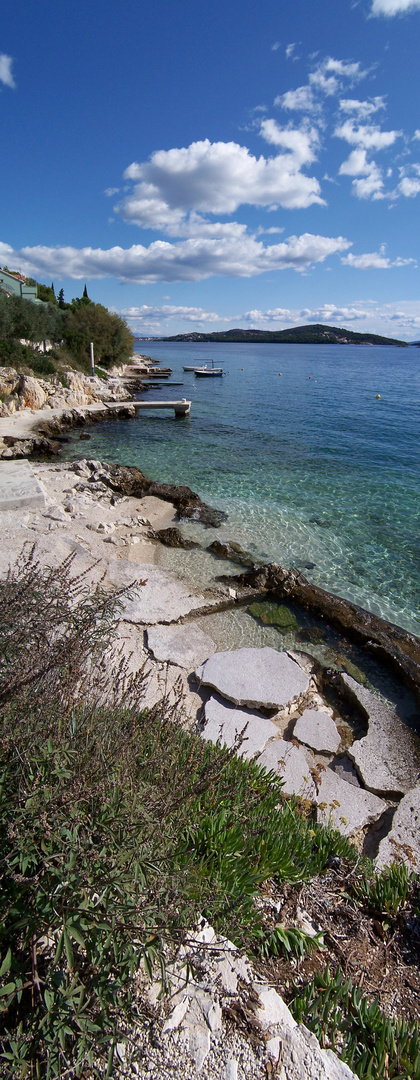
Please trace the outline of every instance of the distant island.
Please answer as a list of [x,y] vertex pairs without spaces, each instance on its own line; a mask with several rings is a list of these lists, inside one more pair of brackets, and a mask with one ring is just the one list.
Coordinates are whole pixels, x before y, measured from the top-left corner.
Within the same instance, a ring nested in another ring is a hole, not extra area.
[[168,342],[222,342],[282,343],[342,344],[379,345],[389,345],[401,347],[407,347],[408,343],[404,341],[369,333],[360,333],[341,328],[333,327],[321,324],[311,324],[280,331],[269,331],[254,329],[234,329],[226,331],[210,333],[203,333],[195,332],[167,337],[151,339],[137,339],[141,340],[158,340]]

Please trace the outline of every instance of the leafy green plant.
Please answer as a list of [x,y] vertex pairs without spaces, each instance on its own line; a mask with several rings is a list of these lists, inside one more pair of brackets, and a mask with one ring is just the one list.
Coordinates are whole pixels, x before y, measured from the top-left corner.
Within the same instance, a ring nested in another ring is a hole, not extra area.
[[385,1077],[389,1080],[420,1080],[420,1038],[417,1026],[385,1015],[375,1001],[369,1003],[363,996],[359,988],[352,986],[351,981],[343,979],[339,971],[334,976],[327,967],[323,973],[316,973],[311,983],[299,991],[290,1006],[295,1019],[315,1033],[323,1046],[331,1047],[342,1057],[361,1080],[370,1080],[374,1077]]
[[317,948],[322,948],[322,935],[317,935],[313,937],[304,931],[296,927],[286,927],[281,924],[278,924],[269,932],[259,931],[257,935],[257,946],[262,957],[279,956],[293,956],[301,959]]
[[395,862],[378,873],[365,874],[354,881],[352,885],[353,894],[371,913],[379,918],[395,917],[406,904],[408,899],[418,887],[419,879],[417,874],[409,871],[405,863],[401,862]]

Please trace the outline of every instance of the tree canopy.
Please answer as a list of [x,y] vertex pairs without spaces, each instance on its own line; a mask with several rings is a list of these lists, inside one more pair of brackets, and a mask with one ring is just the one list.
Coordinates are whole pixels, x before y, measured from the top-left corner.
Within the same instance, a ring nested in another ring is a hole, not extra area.
[[[105,367],[126,362],[133,350],[133,337],[125,321],[119,316],[108,311],[105,307],[90,300],[85,286],[83,297],[73,299],[70,304],[65,304],[63,289],[59,291],[58,303],[52,286],[41,286],[51,299],[41,304],[35,304],[29,300],[0,293],[0,342],[7,343],[18,342],[22,339],[35,345],[46,339],[58,346],[65,345],[71,356],[83,365],[88,365],[90,358],[90,342],[93,342],[95,359]],[[7,356],[8,350],[0,347],[0,364],[3,351]]]

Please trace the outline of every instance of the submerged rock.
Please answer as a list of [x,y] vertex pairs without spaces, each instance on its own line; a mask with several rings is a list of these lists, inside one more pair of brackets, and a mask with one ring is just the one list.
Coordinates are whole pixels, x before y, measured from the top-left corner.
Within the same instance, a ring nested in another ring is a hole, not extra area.
[[285,605],[275,605],[266,600],[259,603],[257,601],[249,606],[248,611],[254,618],[258,618],[263,624],[273,626],[283,634],[298,629],[298,622],[293,612]]
[[231,541],[223,542],[217,539],[206,549],[218,557],[226,559],[245,566],[253,567],[255,563],[253,556],[242,548],[239,544]]

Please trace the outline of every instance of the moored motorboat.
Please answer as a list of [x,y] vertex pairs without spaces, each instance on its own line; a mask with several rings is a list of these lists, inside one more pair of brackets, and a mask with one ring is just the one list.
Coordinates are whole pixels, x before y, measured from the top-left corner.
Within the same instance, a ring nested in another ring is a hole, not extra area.
[[222,366],[215,367],[214,360],[204,362],[198,367],[194,367],[194,372],[196,376],[223,376],[224,371]]
[[205,367],[200,368],[195,368],[194,371],[195,376],[201,377],[204,376],[223,376],[224,374],[223,368],[217,368],[215,367],[211,368]]

